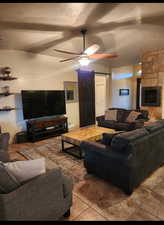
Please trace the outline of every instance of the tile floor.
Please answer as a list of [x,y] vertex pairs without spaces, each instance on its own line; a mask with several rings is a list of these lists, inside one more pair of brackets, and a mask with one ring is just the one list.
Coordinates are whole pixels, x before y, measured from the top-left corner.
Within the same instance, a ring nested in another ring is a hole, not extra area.
[[[107,182],[104,181],[94,176],[89,174],[85,174],[85,179],[83,179],[78,183],[74,185],[73,194],[73,204],[71,208],[71,216],[67,219],[63,220],[80,221],[123,221],[136,220],[142,221],[146,220],[155,221],[164,220],[164,166],[157,170],[148,178],[135,190],[131,196],[125,195],[121,190]],[[26,160],[23,156],[16,152],[19,149],[29,148],[35,146],[42,145],[48,141],[53,141],[53,138],[33,143],[15,144],[10,144],[9,149],[10,158],[13,159]],[[85,169],[77,166],[75,170],[81,177]]]

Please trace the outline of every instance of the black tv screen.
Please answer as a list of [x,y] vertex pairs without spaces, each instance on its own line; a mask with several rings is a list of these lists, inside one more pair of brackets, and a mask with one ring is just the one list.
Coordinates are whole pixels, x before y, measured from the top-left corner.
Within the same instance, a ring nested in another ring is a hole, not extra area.
[[21,92],[22,96],[23,112],[24,119],[29,119],[42,117],[46,116],[61,115],[66,114],[65,97],[65,92],[62,90],[54,90],[56,91],[50,90],[26,90],[22,90]]

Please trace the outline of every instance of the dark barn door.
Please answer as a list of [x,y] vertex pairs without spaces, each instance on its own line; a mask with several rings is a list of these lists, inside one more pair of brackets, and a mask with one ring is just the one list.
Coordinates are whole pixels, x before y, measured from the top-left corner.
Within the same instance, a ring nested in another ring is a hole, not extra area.
[[86,126],[90,125],[95,124],[95,72],[93,71],[91,71],[77,70],[78,74],[78,82],[79,100],[79,105],[80,123],[80,127]]

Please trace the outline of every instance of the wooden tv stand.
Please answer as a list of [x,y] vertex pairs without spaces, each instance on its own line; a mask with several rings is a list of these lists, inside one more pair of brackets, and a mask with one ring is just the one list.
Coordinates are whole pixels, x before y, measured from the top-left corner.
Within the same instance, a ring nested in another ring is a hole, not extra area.
[[28,140],[33,142],[44,139],[60,135],[61,134],[68,132],[68,128],[67,117],[50,117],[52,118],[36,119],[27,121],[27,132]]

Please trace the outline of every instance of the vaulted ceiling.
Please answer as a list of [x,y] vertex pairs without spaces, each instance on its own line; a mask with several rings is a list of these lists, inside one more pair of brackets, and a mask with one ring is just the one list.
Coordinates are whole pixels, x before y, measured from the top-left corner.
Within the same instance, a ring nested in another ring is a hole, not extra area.
[[82,37],[80,33],[81,28],[87,28],[86,47],[93,44],[99,44],[100,48],[98,52],[105,53],[115,52],[119,54],[119,57],[114,59],[101,59],[101,63],[108,63],[112,67],[138,63],[140,61],[140,57],[143,51],[164,48],[164,3],[0,3],[0,49],[14,49],[23,50],[35,53],[54,56],[54,60],[58,61],[61,59],[68,58],[68,55],[55,52],[54,48],[71,51],[78,52],[82,51]]

